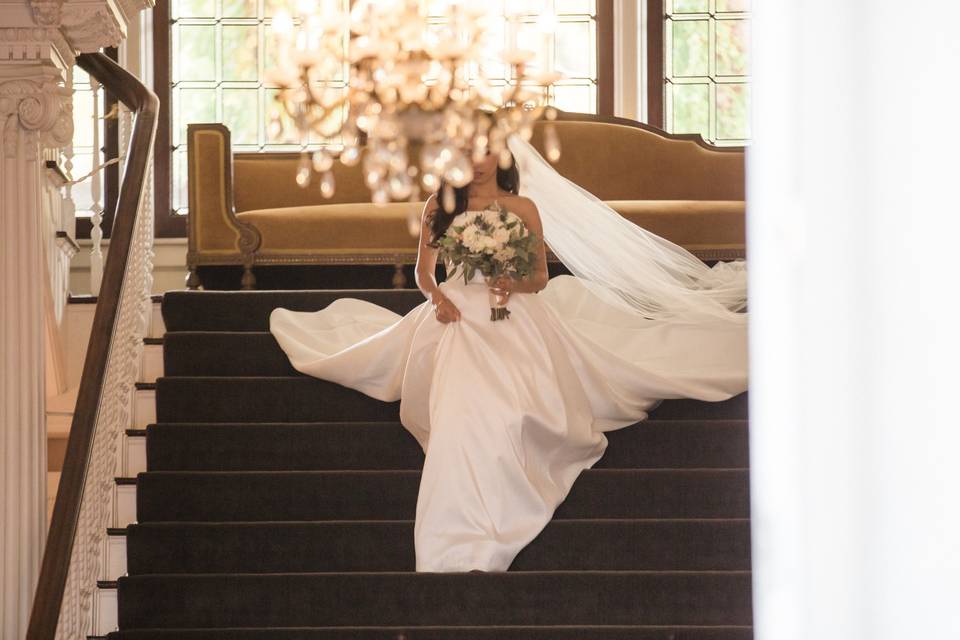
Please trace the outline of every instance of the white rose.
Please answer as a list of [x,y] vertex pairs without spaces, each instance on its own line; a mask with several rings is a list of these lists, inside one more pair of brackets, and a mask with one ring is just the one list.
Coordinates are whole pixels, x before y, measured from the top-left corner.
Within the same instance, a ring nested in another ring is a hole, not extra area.
[[495,229],[492,235],[493,239],[497,242],[497,244],[502,246],[508,241],[510,237],[510,233],[506,228],[501,227],[496,229]]
[[504,247],[496,252],[494,255],[495,259],[501,262],[507,262],[515,257],[515,250],[511,247]]
[[464,244],[474,240],[478,236],[479,230],[475,225],[471,224],[466,226],[463,230],[461,234]]

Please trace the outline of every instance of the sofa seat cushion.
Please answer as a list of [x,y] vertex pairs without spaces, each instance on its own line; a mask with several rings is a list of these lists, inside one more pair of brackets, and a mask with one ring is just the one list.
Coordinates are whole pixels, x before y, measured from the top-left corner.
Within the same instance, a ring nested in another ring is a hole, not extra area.
[[[417,253],[417,239],[410,234],[407,221],[412,206],[419,216],[423,203],[393,203],[382,205],[367,203],[346,203],[253,210],[237,214],[238,218],[255,226],[261,232],[262,240],[258,253],[274,255],[376,255],[389,254],[408,255]],[[654,233],[691,250],[714,248],[739,249],[745,245],[745,207],[742,201],[632,200],[619,200],[606,203],[628,219]]]

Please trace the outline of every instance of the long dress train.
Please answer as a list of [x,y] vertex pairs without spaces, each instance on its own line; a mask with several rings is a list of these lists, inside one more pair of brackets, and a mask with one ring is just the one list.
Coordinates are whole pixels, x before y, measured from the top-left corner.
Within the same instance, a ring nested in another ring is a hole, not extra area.
[[537,536],[567,495],[579,474],[600,459],[608,443],[603,432],[624,427],[646,418],[647,412],[662,399],[688,398],[719,402],[747,389],[747,326],[711,321],[677,323],[644,319],[639,313],[601,299],[580,280],[571,276],[554,277],[539,294],[513,294],[509,300],[510,319],[491,322],[487,288],[480,273],[467,284],[457,275],[439,285],[461,311],[461,321],[448,324],[439,323],[427,301],[402,316],[366,301],[345,297],[316,312],[297,312],[280,308],[272,311],[269,328],[298,371],[350,387],[383,401],[400,400],[400,420],[424,449],[425,458],[416,508],[415,541],[416,571],[506,571],[519,551]]

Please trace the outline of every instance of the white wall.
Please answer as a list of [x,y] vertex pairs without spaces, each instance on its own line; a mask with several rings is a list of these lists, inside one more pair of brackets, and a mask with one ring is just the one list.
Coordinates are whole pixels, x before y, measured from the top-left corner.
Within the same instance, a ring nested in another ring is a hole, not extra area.
[[960,637],[960,463],[960,415],[956,401],[960,353],[955,250],[960,231],[953,125],[956,121],[956,69],[960,67],[960,4],[933,0],[787,1],[754,3],[754,142],[749,154],[749,231],[752,329],[751,442],[756,639],[761,640],[895,640]]

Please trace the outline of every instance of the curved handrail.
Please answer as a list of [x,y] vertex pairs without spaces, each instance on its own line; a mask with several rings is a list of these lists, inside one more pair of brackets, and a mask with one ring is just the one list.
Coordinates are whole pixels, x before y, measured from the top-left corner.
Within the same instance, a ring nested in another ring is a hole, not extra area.
[[108,363],[115,346],[122,311],[136,308],[122,305],[124,293],[140,295],[145,292],[124,291],[132,251],[150,251],[148,239],[146,248],[137,232],[143,229],[141,206],[157,127],[159,103],[157,97],[134,76],[101,53],[77,55],[77,64],[95,78],[133,112],[135,120],[119,192],[109,251],[105,266],[61,476],[27,634],[29,640],[52,640],[56,637],[81,515],[82,501],[96,438],[101,405],[105,395],[119,392],[107,386]]

